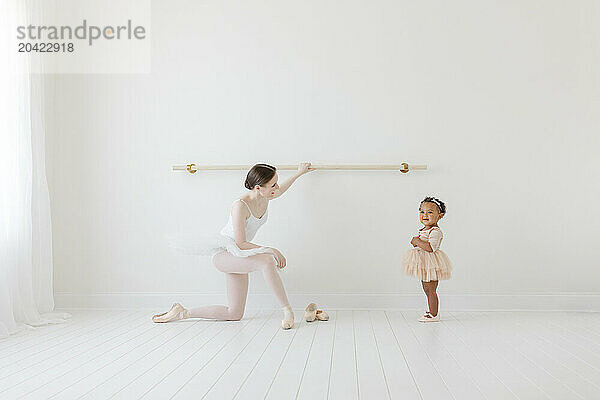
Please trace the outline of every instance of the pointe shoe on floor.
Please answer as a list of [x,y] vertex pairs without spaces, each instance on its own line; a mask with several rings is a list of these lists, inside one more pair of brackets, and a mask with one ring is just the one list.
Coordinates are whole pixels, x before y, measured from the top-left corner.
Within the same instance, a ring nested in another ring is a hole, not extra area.
[[152,318],[153,322],[158,323],[164,323],[183,319],[185,309],[182,305],[178,303],[174,303],[169,311],[161,314],[154,315]]
[[325,321],[329,320],[329,316],[327,312],[323,310],[316,310],[316,314],[315,315],[316,319],[320,320],[321,321]]
[[420,322],[425,322],[423,323],[434,322],[439,322],[440,318],[439,313],[434,317],[430,312],[427,312],[417,320]]
[[316,313],[317,315],[317,306],[315,303],[311,303],[306,307],[305,312],[305,320],[308,322],[313,322],[317,318]]

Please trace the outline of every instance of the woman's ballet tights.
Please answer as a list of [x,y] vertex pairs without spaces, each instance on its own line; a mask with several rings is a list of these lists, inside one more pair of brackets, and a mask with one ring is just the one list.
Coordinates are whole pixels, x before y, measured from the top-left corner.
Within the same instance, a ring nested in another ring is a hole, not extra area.
[[229,307],[217,305],[200,307],[187,310],[185,317],[214,319],[223,320],[238,320],[242,318],[245,307],[248,289],[248,273],[261,270],[266,282],[275,295],[281,307],[289,306],[289,302],[278,271],[277,263],[275,257],[270,254],[260,254],[248,257],[240,257],[234,256],[227,252],[222,252],[214,256],[213,261],[216,268],[226,274],[228,303]]
[[187,310],[184,315],[184,318],[204,318],[222,320],[240,320],[243,316],[245,308],[248,286],[248,274],[242,274],[226,273],[226,282],[229,307],[220,305],[214,305],[199,307]]

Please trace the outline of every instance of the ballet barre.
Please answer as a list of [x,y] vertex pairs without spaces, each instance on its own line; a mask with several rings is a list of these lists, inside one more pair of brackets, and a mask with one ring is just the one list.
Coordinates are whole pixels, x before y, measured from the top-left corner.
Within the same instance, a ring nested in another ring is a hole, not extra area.
[[[355,164],[342,165],[320,164],[311,164],[311,168],[317,170],[393,170],[405,173],[415,170],[428,170],[428,165],[416,164],[400,163],[402,164],[363,164],[359,165]],[[191,163],[191,164],[171,166],[173,171],[187,171],[192,174],[200,170],[207,170],[211,171],[220,170],[247,170],[251,169],[253,165],[198,165]],[[279,170],[297,170],[299,165],[295,165],[278,165],[275,167]]]

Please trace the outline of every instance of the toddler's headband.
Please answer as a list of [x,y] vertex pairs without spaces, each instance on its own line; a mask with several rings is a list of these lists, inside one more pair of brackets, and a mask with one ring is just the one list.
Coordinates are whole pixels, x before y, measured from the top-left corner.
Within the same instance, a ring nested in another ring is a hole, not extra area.
[[432,197],[428,199],[427,202],[433,202],[438,208],[441,213],[442,211],[442,207],[440,202],[435,198]]

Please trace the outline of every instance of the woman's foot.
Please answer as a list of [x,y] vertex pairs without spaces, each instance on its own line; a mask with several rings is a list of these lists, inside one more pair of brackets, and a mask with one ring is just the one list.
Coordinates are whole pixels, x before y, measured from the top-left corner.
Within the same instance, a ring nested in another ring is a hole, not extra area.
[[154,315],[152,319],[154,323],[164,323],[168,322],[175,321],[187,318],[187,310],[182,305],[178,303],[174,303],[169,311],[161,314]]
[[294,324],[294,315],[291,307],[289,304],[281,308],[284,313],[284,317],[281,323],[281,325],[282,329],[287,330],[293,328]]
[[428,311],[422,316],[417,320],[420,322],[426,322],[424,323],[431,322],[439,322],[440,319],[439,314],[439,313],[435,316],[434,316]]
[[283,330],[287,330],[292,329],[294,325],[294,321],[293,319],[289,320],[288,319],[284,319],[281,323],[281,326]]

